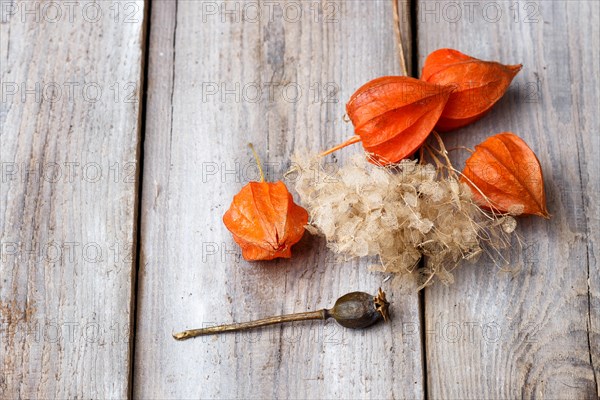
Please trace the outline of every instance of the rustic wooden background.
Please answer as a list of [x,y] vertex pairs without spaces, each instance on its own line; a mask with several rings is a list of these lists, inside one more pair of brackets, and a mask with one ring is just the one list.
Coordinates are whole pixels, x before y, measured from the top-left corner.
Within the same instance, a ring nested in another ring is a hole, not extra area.
[[[343,121],[345,100],[363,83],[380,75],[401,74],[392,0],[350,1],[243,1],[145,0],[57,2],[0,0],[1,131],[0,398],[537,398],[594,399],[600,394],[600,269],[597,259],[600,227],[599,126],[600,56],[599,3],[592,1],[399,1],[401,32],[410,71],[417,76],[427,53],[448,46],[480,58],[525,65],[508,92],[484,120],[444,137],[448,147],[473,146],[494,132],[513,131],[525,139],[540,157],[552,219],[522,218],[517,229],[525,242],[509,255],[513,269],[501,270],[488,260],[460,268],[451,286],[437,284],[418,294],[414,277],[395,277],[368,271],[369,260],[340,261],[332,257],[321,239],[307,236],[294,247],[294,259],[252,264],[246,263],[220,220],[235,193],[257,173],[245,143],[253,141],[272,181],[282,177],[294,152],[326,149],[352,134],[351,126]],[[393,302],[393,321],[363,332],[342,330],[334,323],[301,323],[262,329],[256,332],[175,342],[170,334],[181,329],[330,306],[339,295],[354,290],[374,292],[381,285]],[[361,148],[354,146],[326,159],[335,167]],[[466,156],[455,150],[453,158],[459,166]]]

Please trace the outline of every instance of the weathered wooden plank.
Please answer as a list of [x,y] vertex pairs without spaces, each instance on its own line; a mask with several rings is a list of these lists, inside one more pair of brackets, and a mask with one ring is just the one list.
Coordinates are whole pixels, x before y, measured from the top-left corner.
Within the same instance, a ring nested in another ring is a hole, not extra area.
[[0,279],[0,398],[124,398],[128,397],[131,363],[129,329],[135,271],[132,255],[132,244],[135,238],[135,215],[140,118],[144,1],[112,2],[57,2],[1,1],[0,58],[2,84],[0,109],[2,176],[0,211],[1,250]]
[[[456,283],[448,287],[438,285],[426,290],[425,320],[428,388],[430,398],[596,398],[598,392],[600,327],[599,320],[599,267],[597,261],[599,222],[599,165],[598,111],[599,61],[598,3],[589,1],[515,2],[461,2],[421,1],[418,10],[418,47],[420,65],[429,52],[442,47],[452,47],[480,58],[498,60],[508,64],[524,63],[524,68],[505,97],[487,117],[470,127],[444,136],[449,149],[459,144],[472,147],[491,134],[510,130],[524,138],[537,154],[544,170],[549,210],[554,216],[548,221],[537,218],[520,218],[519,232],[525,240],[524,248],[513,248],[509,258],[520,270],[514,274],[501,271],[490,262],[464,267],[456,272]],[[455,154],[455,162],[461,166],[466,155]]]
[[[367,262],[334,262],[321,240],[307,236],[295,247],[293,259],[251,264],[239,259],[241,254],[220,220],[235,193],[249,180],[258,178],[246,143],[253,142],[267,167],[268,179],[277,180],[288,169],[292,152],[304,149],[321,150],[348,137],[353,129],[343,121],[345,99],[364,82],[380,75],[400,73],[393,24],[391,1],[353,2],[277,2],[273,3],[154,1],[152,7],[149,64],[149,89],[142,203],[141,252],[134,386],[135,398],[363,398],[422,397],[422,376],[418,305],[413,281],[392,280],[383,284],[395,300],[393,323],[372,328],[369,332],[344,331],[334,323],[304,323],[263,329],[257,332],[176,342],[170,336],[175,330],[328,306],[341,294],[353,290],[375,291],[386,276],[366,271]],[[340,152],[341,160],[358,149]]]

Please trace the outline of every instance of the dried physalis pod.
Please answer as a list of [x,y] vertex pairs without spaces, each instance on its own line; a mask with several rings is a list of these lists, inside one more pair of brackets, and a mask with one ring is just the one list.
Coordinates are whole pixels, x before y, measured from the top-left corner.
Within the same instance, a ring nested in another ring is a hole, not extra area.
[[232,204],[223,217],[223,221],[228,230],[232,233],[234,239],[241,248],[243,257],[248,261],[261,260],[271,260],[278,257],[291,258],[291,246],[299,241],[303,236],[308,219],[308,214],[306,210],[294,202],[292,196],[283,182],[265,182],[264,175],[259,160],[255,153],[256,158],[261,177],[261,182],[251,182],[244,186],[238,194],[234,196]]
[[452,49],[439,49],[430,54],[425,61],[421,78],[424,81],[435,84],[448,85],[455,87],[435,127],[438,131],[450,131],[467,125],[483,117],[504,94],[515,76],[521,69],[523,65],[504,65],[497,62],[485,61],[474,58]]
[[432,84],[409,77],[399,76],[388,76],[375,79],[360,87],[351,97],[346,106],[347,113],[354,126],[356,135],[344,143],[320,154],[325,155],[353,143],[362,142],[363,147],[371,156],[370,160],[374,163],[384,165],[398,162],[403,159],[410,157],[423,143],[431,132],[441,114],[453,88],[449,86]]
[[382,320],[389,321],[388,304],[385,293],[380,288],[376,296],[371,295],[363,292],[351,292],[339,298],[332,309],[324,309],[313,311],[271,317],[243,323],[223,325],[212,327],[188,330],[172,335],[177,340],[183,340],[194,337],[219,333],[240,331],[264,326],[287,322],[310,320],[325,320],[329,318],[333,318],[341,325],[348,328],[359,329],[368,327]]
[[548,218],[549,214],[547,210],[542,171],[539,161],[534,153],[522,139],[510,132],[504,132],[493,136],[476,146],[472,155],[467,159],[461,180],[471,187],[475,202],[485,208],[489,208],[502,212],[514,214],[531,214]]

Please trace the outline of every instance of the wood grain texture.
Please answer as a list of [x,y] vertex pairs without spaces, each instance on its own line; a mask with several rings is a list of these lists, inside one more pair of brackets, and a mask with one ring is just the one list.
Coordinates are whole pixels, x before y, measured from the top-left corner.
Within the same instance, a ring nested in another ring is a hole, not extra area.
[[[430,398],[597,398],[600,354],[600,268],[597,261],[599,222],[599,141],[598,128],[599,56],[598,3],[589,1],[516,2],[492,2],[490,7],[481,2],[420,1],[418,12],[418,46],[420,66],[428,53],[442,47],[455,48],[478,58],[496,60],[509,64],[523,63],[524,67],[507,94],[485,118],[465,129],[444,135],[448,148],[458,145],[473,146],[495,132],[511,131],[522,137],[538,155],[543,169],[551,219],[520,218],[518,231],[525,240],[523,249],[515,247],[509,256],[510,263],[519,270],[513,273],[501,271],[489,261],[463,267],[455,273],[457,283],[448,287],[437,285],[426,290],[425,319],[428,393]],[[461,167],[466,155],[454,152],[456,164]]]
[[[143,190],[134,398],[422,398],[423,388],[418,303],[413,280],[394,279],[382,284],[385,275],[369,272],[365,261],[335,262],[320,239],[308,236],[293,248],[293,259],[251,264],[240,259],[240,252],[220,220],[234,196],[248,180],[259,178],[246,143],[253,142],[266,167],[268,180],[278,180],[290,166],[290,157],[296,150],[320,151],[352,135],[351,126],[343,122],[345,100],[363,83],[380,75],[400,73],[394,33],[391,1],[353,2],[283,2],[247,7],[241,2],[154,1],[152,7]],[[351,290],[374,292],[381,284],[394,301],[392,323],[361,331],[343,330],[333,322],[310,322],[264,328],[255,332],[175,342],[170,334],[179,330],[332,306],[337,297]],[[337,157],[342,161],[360,148],[343,150]]]
[[144,1],[130,1],[127,8],[116,9],[122,2],[71,2],[70,6],[60,3],[1,1],[2,19],[0,26],[0,57],[2,88],[0,109],[2,177],[0,216],[2,256],[0,267],[0,398],[127,398],[129,391],[129,378],[131,366],[129,329],[135,271],[131,248],[135,237],[136,170],[139,143]]

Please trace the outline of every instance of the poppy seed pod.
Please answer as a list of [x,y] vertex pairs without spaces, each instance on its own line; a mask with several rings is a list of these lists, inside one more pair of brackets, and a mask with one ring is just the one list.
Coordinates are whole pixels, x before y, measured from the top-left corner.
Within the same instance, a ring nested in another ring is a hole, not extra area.
[[381,320],[387,321],[389,319],[388,310],[389,304],[386,299],[385,293],[380,288],[376,297],[364,292],[351,292],[339,298],[332,309],[327,310],[327,315],[334,318],[339,324],[347,328],[359,329],[368,327]]

